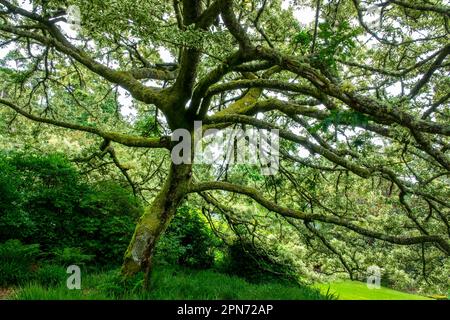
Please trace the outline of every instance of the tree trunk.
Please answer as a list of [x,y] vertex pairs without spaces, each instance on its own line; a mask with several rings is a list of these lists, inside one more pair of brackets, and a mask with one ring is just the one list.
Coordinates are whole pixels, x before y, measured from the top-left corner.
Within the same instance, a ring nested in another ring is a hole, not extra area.
[[176,165],[172,164],[169,173],[168,177],[163,187],[150,206],[144,212],[137,225],[133,236],[124,257],[124,262],[122,268],[122,273],[125,277],[129,277],[141,271],[145,272],[144,286],[148,286],[148,278],[151,273],[152,259],[156,243],[161,235],[166,229],[176,212],[177,207],[185,196],[188,187],[191,180],[191,165],[181,164],[183,165]]

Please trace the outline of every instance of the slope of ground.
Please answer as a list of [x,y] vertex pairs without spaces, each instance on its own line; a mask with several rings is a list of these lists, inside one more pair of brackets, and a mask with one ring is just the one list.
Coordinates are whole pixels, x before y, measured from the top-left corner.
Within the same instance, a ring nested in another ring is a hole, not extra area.
[[82,290],[69,290],[65,287],[65,283],[56,287],[46,287],[40,284],[29,284],[17,289],[15,294],[9,299],[39,300],[82,299],[162,299],[166,300],[177,299],[197,299],[201,300],[230,299],[237,300],[243,299],[254,300],[258,299],[309,300],[319,300],[327,298],[318,289],[305,286],[274,283],[253,284],[246,281],[241,278],[227,275],[209,270],[197,271],[166,268],[158,267],[155,271],[152,278],[152,290],[146,291],[139,290],[143,282],[137,281],[126,287],[130,288],[126,292],[117,281],[117,272],[112,272],[88,275],[82,278]]
[[378,289],[369,289],[366,283],[355,281],[339,281],[335,282],[315,285],[325,294],[330,287],[330,293],[334,294],[341,300],[431,300],[430,298],[398,291],[392,289],[381,287]]

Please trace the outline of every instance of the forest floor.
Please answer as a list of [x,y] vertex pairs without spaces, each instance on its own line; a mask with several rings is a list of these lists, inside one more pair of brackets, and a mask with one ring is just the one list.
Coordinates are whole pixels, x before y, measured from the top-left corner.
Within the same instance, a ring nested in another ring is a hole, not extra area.
[[4,300],[8,299],[13,295],[14,291],[14,289],[12,288],[0,288],[0,300]]

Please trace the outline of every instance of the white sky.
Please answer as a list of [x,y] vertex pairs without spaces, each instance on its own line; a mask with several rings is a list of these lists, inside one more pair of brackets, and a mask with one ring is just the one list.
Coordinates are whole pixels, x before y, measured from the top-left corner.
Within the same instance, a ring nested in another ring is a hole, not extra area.
[[288,0],[283,0],[282,4],[281,6],[283,10],[288,10],[286,9],[292,8],[294,17],[302,24],[307,25],[311,23],[315,20],[315,12],[311,7],[301,6],[293,6],[291,2],[293,2]]

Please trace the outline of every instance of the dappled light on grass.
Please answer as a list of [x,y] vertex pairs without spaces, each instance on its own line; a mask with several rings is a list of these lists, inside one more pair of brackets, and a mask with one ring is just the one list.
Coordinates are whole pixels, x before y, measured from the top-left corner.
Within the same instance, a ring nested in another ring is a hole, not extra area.
[[349,281],[338,281],[330,283],[320,284],[315,285],[315,287],[319,288],[322,293],[330,290],[331,293],[336,295],[339,300],[430,300],[432,299],[427,297],[398,291],[383,287],[376,289],[369,289],[366,283],[362,282],[347,280]]

